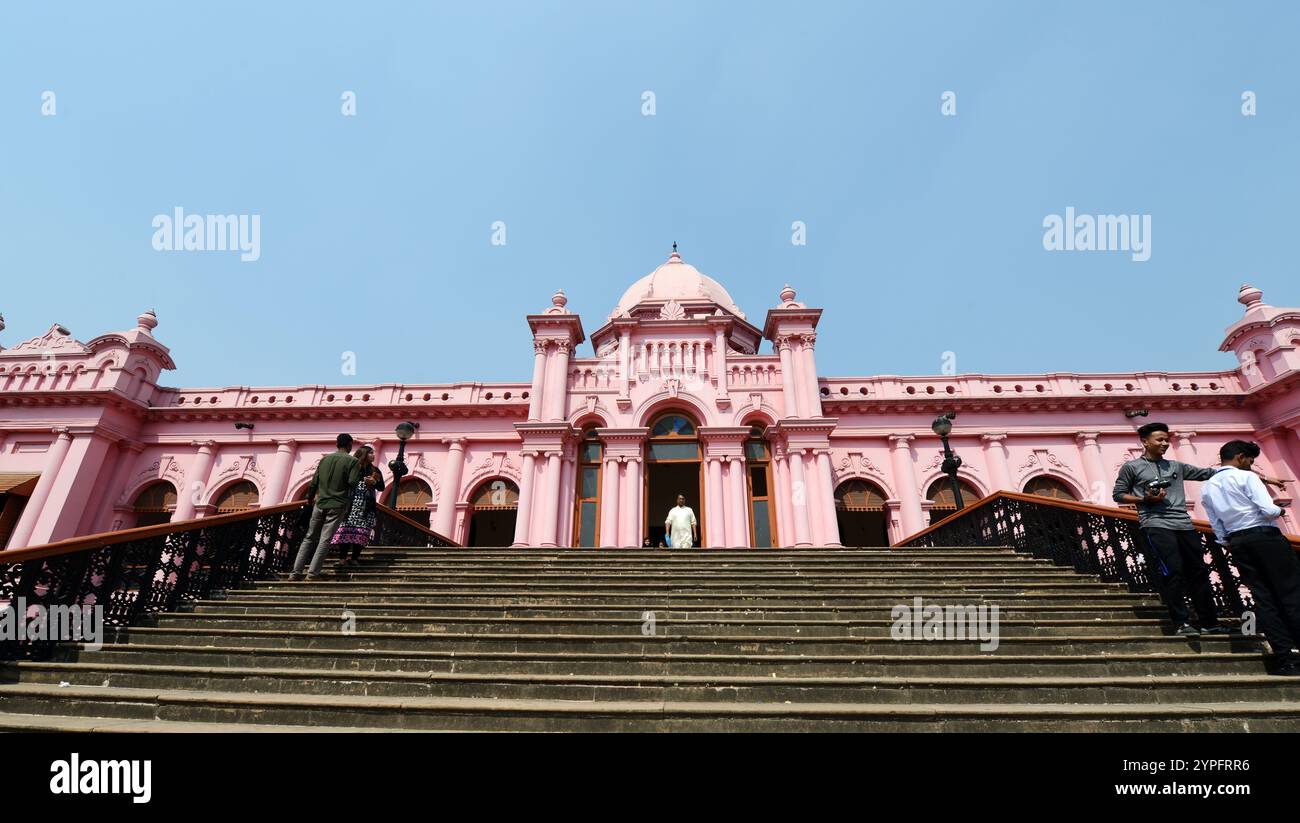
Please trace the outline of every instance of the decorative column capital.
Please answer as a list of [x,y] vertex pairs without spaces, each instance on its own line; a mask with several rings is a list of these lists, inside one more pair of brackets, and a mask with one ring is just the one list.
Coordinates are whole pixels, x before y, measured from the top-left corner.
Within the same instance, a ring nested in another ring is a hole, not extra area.
[[449,438],[442,438],[441,443],[448,446],[450,450],[457,451],[463,451],[466,443],[466,438],[460,437],[453,437]]
[[282,452],[291,450],[297,446],[297,441],[294,439],[278,439],[273,441],[277,448],[277,450]]
[[546,352],[548,341],[544,339],[539,339],[535,338],[533,341],[533,346],[535,355],[544,355]]
[[993,433],[981,435],[981,441],[987,444],[1003,444],[1007,439],[1008,435],[1005,433]]
[[914,439],[914,435],[899,435],[895,434],[888,437],[889,440],[894,450],[899,451],[907,450],[911,441]]
[[197,440],[191,442],[191,445],[197,447],[201,453],[205,452],[209,452],[218,444],[213,440]]
[[1095,446],[1101,433],[1093,431],[1095,432],[1078,432],[1075,437],[1077,442],[1081,445],[1088,446]]
[[790,352],[793,347],[792,334],[779,334],[773,341],[777,350],[781,353]]

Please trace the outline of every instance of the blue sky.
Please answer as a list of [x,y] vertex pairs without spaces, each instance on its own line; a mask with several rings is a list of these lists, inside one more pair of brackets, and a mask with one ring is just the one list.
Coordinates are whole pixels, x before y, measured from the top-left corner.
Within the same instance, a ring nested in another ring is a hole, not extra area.
[[[1216,352],[1223,328],[1240,317],[1236,288],[1250,280],[1276,305],[1300,305],[1293,248],[1300,165],[1300,3],[653,3],[334,4],[10,3],[0,9],[0,305],[8,325],[0,340],[7,347],[62,322],[80,339],[129,326],[150,306],[180,367],[163,382],[186,386],[529,379],[533,359],[524,314],[542,309],[560,286],[589,331],[599,327],[626,287],[662,262],[676,239],[685,259],[724,284],[756,323],[788,280],[807,303],[825,308],[817,354],[822,375],[936,374],[948,349],[962,372],[1230,369],[1232,357]],[[1136,264],[1123,252],[1045,252],[1042,219],[1070,206],[1083,213],[1151,214],[1152,259]],[[261,215],[261,259],[248,264],[231,252],[156,252],[151,219],[180,206],[188,212]],[[1242,91],[1256,92],[1258,115],[1241,116]],[[942,117],[940,95],[957,92],[957,116]],[[792,221],[807,223],[807,245],[791,245]],[[339,113],[345,90],[357,93],[356,117]],[[42,92],[55,91],[57,115],[41,116]],[[356,376],[341,374],[342,352],[356,352]],[[506,246],[490,243],[496,220],[506,222]],[[645,90],[655,93],[656,115],[641,115]]]

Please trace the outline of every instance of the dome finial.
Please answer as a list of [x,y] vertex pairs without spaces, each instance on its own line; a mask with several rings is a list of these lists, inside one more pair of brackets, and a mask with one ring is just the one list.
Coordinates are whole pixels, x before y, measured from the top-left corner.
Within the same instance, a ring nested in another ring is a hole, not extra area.
[[679,263],[682,261],[678,251],[678,245],[676,241],[673,241],[672,248],[672,252],[670,255],[668,262],[671,263]]
[[1262,301],[1263,291],[1248,284],[1243,284],[1239,291],[1238,302],[1244,305],[1247,313],[1264,305]]
[[137,328],[141,331],[147,334],[151,334],[152,330],[157,327],[158,323],[157,317],[154,310],[150,309],[137,317]]

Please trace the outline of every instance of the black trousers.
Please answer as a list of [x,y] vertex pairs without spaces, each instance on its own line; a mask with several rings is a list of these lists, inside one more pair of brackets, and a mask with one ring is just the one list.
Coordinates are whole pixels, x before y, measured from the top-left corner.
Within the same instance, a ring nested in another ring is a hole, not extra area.
[[1177,530],[1158,528],[1143,528],[1147,543],[1145,554],[1148,574],[1166,606],[1175,628],[1191,622],[1186,602],[1189,596],[1194,606],[1202,628],[1211,628],[1218,624],[1208,568],[1203,558],[1203,545],[1201,535],[1193,529]]
[[1296,638],[1300,638],[1300,565],[1288,541],[1278,531],[1248,533],[1230,539],[1231,557],[1254,598],[1257,630],[1265,637],[1280,660],[1289,661],[1298,658]]

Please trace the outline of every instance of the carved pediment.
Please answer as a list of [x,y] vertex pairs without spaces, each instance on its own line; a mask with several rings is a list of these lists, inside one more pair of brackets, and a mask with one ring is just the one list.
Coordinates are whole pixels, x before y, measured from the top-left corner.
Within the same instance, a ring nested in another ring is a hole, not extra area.
[[60,353],[85,354],[90,352],[87,347],[73,338],[69,330],[58,324],[54,324],[44,335],[30,339],[10,349],[6,349],[6,354],[39,354],[51,352]]

